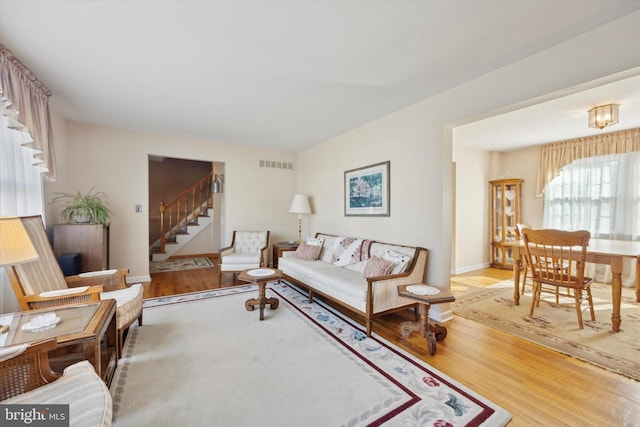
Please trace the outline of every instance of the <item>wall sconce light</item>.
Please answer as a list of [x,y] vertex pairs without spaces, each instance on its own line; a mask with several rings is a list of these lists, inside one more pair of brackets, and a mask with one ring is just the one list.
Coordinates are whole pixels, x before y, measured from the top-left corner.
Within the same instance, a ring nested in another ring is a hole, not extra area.
[[590,128],[597,128],[601,129],[618,123],[618,109],[619,105],[615,104],[606,104],[608,105],[597,106],[593,108],[588,111],[589,116],[588,120],[588,124]]
[[219,175],[215,173],[214,178],[214,180],[212,184],[212,192],[217,194],[222,192],[221,182],[222,183],[224,183],[224,174]]

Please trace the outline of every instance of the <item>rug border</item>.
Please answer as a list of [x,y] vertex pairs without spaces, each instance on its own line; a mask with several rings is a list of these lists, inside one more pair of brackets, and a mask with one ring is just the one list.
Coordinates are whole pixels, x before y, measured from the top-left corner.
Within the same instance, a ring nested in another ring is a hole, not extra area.
[[[505,414],[507,418],[503,423],[504,426],[511,418],[511,414],[503,408],[487,399],[430,365],[426,362],[407,352],[374,332],[371,337],[368,338],[383,346],[397,356],[409,361],[413,366],[430,375],[436,378],[441,382],[456,390],[468,399],[472,401],[483,409],[480,413],[466,424],[466,426],[480,426],[495,414],[499,418],[500,408]],[[358,323],[347,317],[324,302],[314,299],[313,302],[317,304],[357,330],[366,335],[366,331],[364,327]],[[310,317],[297,306],[287,299],[290,305],[331,336],[356,355],[358,354],[345,342],[314,319]],[[281,283],[285,284],[294,291],[306,297],[306,293],[293,284],[283,279]],[[358,355],[363,360],[379,371],[380,369],[367,360]],[[380,373],[395,383],[397,381],[384,372]],[[418,403],[421,399],[417,395],[418,399],[410,405],[408,407]],[[399,413],[399,412],[381,422],[385,422],[391,419]],[[489,407],[487,401],[496,407],[496,409]],[[284,296],[270,287],[271,290],[285,298]],[[484,399],[480,401],[477,397]]]
[[[428,364],[428,362],[413,355],[382,337],[374,332],[369,339],[409,363],[415,368],[436,379],[462,395],[480,408],[479,413],[467,422],[464,426],[475,427],[485,425],[486,421],[491,421],[493,425],[506,425],[512,418],[511,413],[500,406]],[[328,335],[345,349],[396,386],[408,395],[408,401],[380,416],[368,425],[373,426],[379,426],[391,420],[411,407],[422,401],[421,397],[408,388],[353,348],[302,309],[292,300],[277,289],[278,282],[268,283],[267,289],[276,294],[285,301],[290,308]],[[169,305],[199,302],[205,300],[236,294],[256,292],[258,285],[250,284],[232,286],[211,290],[190,292],[186,294],[149,298],[143,301],[143,309],[151,309]],[[328,311],[334,316],[365,336],[366,332],[363,326],[335,309],[323,301],[314,298],[313,303]],[[137,340],[137,326],[126,343],[122,353],[122,357],[130,357]],[[308,296],[299,287],[283,279],[279,284],[284,285],[292,291],[303,297]],[[123,384],[116,384],[112,394],[117,397]],[[124,378],[127,368],[123,362]],[[114,397],[114,407],[118,400]]]

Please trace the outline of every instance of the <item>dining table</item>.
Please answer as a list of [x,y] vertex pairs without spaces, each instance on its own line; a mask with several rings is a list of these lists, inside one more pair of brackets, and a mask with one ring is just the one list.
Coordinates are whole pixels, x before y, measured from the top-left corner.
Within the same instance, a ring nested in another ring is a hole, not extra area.
[[[631,241],[600,239],[590,239],[586,255],[586,261],[598,264],[609,265],[611,268],[612,279],[611,284],[612,313],[611,318],[613,332],[620,332],[621,316],[622,274],[623,270],[623,263],[626,258],[635,259],[635,276],[636,302],[640,302],[640,241]],[[520,273],[524,260],[524,241],[520,240],[504,243],[503,245],[511,248],[514,262],[514,304],[519,305],[520,294],[519,289]]]

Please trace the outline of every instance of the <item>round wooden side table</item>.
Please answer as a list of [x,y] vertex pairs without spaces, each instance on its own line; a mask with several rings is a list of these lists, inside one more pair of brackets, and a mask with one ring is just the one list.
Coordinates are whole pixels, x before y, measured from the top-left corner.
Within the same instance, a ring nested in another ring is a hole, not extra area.
[[259,268],[257,269],[251,269],[242,271],[238,276],[238,279],[248,282],[257,284],[259,289],[258,297],[250,299],[245,302],[245,307],[248,311],[252,311],[257,307],[259,307],[260,313],[260,321],[264,320],[264,307],[268,304],[272,310],[278,308],[279,304],[279,300],[273,297],[269,298],[266,297],[266,284],[269,282],[279,280],[282,278],[282,271],[277,269],[265,268]]

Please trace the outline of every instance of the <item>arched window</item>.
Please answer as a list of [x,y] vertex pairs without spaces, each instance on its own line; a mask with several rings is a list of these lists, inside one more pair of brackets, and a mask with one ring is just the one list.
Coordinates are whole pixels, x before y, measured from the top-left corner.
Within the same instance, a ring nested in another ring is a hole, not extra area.
[[631,152],[578,159],[561,168],[559,175],[549,182],[544,191],[544,204],[543,227],[570,230],[586,229],[591,232],[593,238],[624,240],[640,240],[640,152]]

